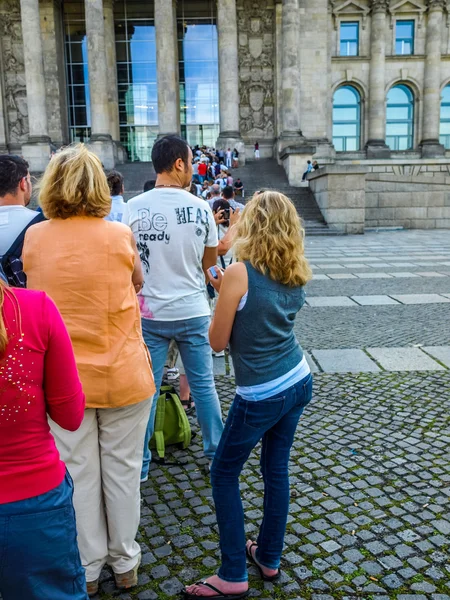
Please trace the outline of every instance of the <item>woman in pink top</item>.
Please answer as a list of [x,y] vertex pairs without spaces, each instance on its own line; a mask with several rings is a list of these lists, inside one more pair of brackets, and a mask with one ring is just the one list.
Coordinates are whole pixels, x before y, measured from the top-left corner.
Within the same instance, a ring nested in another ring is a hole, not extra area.
[[64,429],[74,431],[80,426],[84,413],[85,400],[78,374],[69,336],[56,306],[44,292],[7,288],[0,278],[0,595],[6,600],[87,600],[85,578],[78,551],[75,515],[72,503],[73,487],[72,481],[59,455],[47,421],[48,415]]

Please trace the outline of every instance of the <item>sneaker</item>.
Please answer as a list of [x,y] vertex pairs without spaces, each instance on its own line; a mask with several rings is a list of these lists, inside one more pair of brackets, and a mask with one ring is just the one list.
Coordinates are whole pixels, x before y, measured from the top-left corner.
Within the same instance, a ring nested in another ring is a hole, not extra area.
[[219,352],[214,352],[213,350],[213,356],[216,357],[224,357],[225,355],[225,351],[223,350]]
[[89,597],[94,596],[98,593],[99,589],[99,579],[95,579],[97,580],[86,582],[86,587],[87,593]]
[[119,589],[129,589],[138,585],[138,570],[141,562],[141,558],[139,558],[138,562],[135,567],[131,570],[125,573],[121,574],[114,574],[115,578],[116,587]]
[[140,478],[140,483],[144,483],[147,482],[149,477],[148,474],[147,475]]
[[177,368],[168,368],[166,373],[166,377],[168,381],[168,382],[172,382],[178,380],[180,376],[179,369]]

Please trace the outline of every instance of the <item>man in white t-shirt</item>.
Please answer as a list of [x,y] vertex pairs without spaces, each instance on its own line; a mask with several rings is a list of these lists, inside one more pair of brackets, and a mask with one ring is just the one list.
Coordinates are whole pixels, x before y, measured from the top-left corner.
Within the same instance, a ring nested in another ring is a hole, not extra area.
[[[216,264],[218,240],[214,218],[208,203],[186,191],[192,180],[192,153],[187,143],[177,136],[170,135],[157,140],[152,151],[152,160],[157,176],[155,189],[134,198],[127,203],[123,219],[132,229],[142,261],[145,281],[139,297],[144,338],[152,358],[156,389],[160,387],[170,341],[176,340],[196,407],[198,420],[202,431],[205,457],[212,461],[223,430],[220,405],[214,383],[212,358],[208,335],[210,316],[205,280],[205,270]],[[151,459],[148,443],[153,435],[156,404],[155,397],[147,430],[141,479],[146,480]]]
[[32,192],[32,186],[27,162],[22,157],[11,155],[2,155],[0,158],[0,257],[5,255],[25,228],[32,220],[38,216],[38,212],[30,210],[27,207],[30,201]]

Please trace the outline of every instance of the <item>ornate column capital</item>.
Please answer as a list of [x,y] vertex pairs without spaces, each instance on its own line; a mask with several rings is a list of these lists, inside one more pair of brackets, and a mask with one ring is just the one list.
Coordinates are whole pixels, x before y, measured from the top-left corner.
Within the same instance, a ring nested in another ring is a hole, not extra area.
[[429,11],[438,10],[442,12],[446,5],[446,0],[428,0],[427,5]]
[[372,0],[371,3],[371,8],[372,12],[386,12],[389,8],[390,3],[389,0]]

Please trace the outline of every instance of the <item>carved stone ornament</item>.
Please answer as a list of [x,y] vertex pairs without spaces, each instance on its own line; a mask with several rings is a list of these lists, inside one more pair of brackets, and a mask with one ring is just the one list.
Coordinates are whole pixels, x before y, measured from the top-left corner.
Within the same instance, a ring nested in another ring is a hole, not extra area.
[[386,12],[389,8],[389,0],[371,0],[371,6],[372,12],[382,12],[382,11]]
[[427,2],[429,10],[430,9],[435,9],[435,8],[444,10],[443,9],[447,6],[446,0],[428,0]]
[[393,28],[395,19],[394,20],[394,15],[400,15],[403,13],[416,13],[417,17],[418,27],[420,29],[423,23],[423,16],[427,9],[426,0],[394,0],[391,4],[389,11],[391,15],[391,29]]
[[257,138],[261,139],[274,137],[274,79],[275,75],[274,52],[274,25],[275,19],[273,3],[267,0],[241,0],[237,1],[238,17],[239,53],[240,133],[247,138]]
[[8,124],[7,130],[10,144],[21,144],[27,141],[29,128],[28,123],[28,112],[25,77],[22,34],[19,2],[14,0],[0,0],[0,49],[2,56],[5,108]]
[[362,28],[365,29],[367,17],[370,11],[369,0],[330,0],[329,5],[333,18],[334,29],[337,30],[339,25],[339,20],[343,18],[348,18],[352,16],[360,16],[361,18]]

